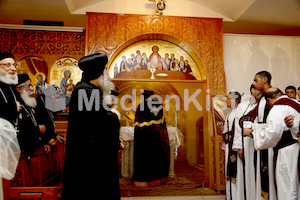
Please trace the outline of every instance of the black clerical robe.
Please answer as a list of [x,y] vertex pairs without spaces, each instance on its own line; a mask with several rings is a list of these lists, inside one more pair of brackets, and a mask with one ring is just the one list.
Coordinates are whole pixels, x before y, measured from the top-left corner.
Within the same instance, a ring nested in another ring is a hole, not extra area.
[[0,117],[5,119],[12,123],[14,126],[17,118],[17,107],[16,103],[17,99],[16,90],[15,92],[14,86],[9,85],[4,83],[0,81]]
[[143,187],[148,187],[152,186],[159,185],[165,182],[168,176],[170,161],[170,150],[168,134],[166,124],[163,113],[163,108],[158,111],[154,109],[150,110],[148,106],[147,101],[144,101],[144,111],[140,104],[137,109],[134,126],[135,126],[134,137],[134,172],[132,180],[136,186]]
[[40,148],[42,148],[47,142],[43,140],[43,135],[41,134],[39,129],[38,122],[35,109],[26,105],[23,101],[19,102],[22,104],[22,109],[18,117],[18,138],[21,150],[23,151],[27,159],[29,155],[30,156],[33,155],[35,151],[35,149]]
[[[88,82],[78,82],[71,97],[67,136],[63,186],[63,200],[85,199],[89,200],[96,199],[100,199],[104,196],[111,200],[120,199],[119,182],[119,177],[117,157],[120,144],[119,135],[120,124],[117,115],[104,109],[101,102],[101,98],[97,100],[97,95],[102,94],[99,88]],[[93,103],[88,105],[87,100],[84,104],[83,96],[86,96],[88,100]]]
[[46,128],[46,134],[45,132],[42,136],[46,144],[48,144],[51,139],[56,139],[55,126],[54,118],[51,112],[51,111],[48,110],[45,105],[45,99],[43,95],[36,97],[37,103],[37,107],[35,108],[35,112],[37,120],[38,125],[44,125]]

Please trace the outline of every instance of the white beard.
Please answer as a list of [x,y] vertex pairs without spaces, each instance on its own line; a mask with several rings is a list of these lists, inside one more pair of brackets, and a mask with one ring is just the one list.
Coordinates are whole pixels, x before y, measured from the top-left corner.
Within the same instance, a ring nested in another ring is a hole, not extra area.
[[16,72],[14,75],[8,74],[12,71],[9,71],[5,76],[4,73],[5,75],[5,70],[0,68],[0,81],[9,85],[14,85],[18,84],[18,77]]
[[35,98],[36,97],[33,97],[29,96],[33,94],[33,92],[28,92],[24,90],[26,89],[22,89],[21,93],[20,95],[25,104],[30,107],[35,108],[37,106],[37,102]]
[[101,88],[103,92],[103,99],[104,103],[106,103],[108,105],[112,105],[113,103],[113,102],[112,98],[110,94],[111,94],[111,91],[115,89],[115,86],[111,80],[108,73],[104,71],[103,76],[100,77],[99,82]]

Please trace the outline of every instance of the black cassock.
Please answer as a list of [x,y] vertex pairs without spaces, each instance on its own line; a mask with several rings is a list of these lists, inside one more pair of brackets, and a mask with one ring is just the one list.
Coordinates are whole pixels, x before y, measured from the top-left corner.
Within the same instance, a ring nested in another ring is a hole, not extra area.
[[[36,148],[42,148],[43,146],[48,144],[51,139],[56,137],[55,131],[55,127],[53,119],[52,113],[45,108],[44,100],[43,100],[42,96],[35,97],[38,105],[34,108],[27,106],[21,98],[19,98],[19,101],[22,105],[22,109],[18,117],[18,130],[19,128],[18,138],[21,150],[25,153],[26,157],[34,154]],[[39,125],[44,125],[46,128],[46,133],[40,133]]]
[[147,99],[144,103],[144,112],[141,108],[141,104],[138,106],[135,118],[134,143],[134,173],[132,179],[134,181],[134,185],[141,187],[149,187],[162,184],[167,180],[169,170],[170,158],[170,150],[168,134],[166,124],[163,113],[163,108],[158,111],[154,110],[150,110],[147,104]]
[[9,85],[4,83],[0,81],[0,117],[5,119],[12,123],[14,126],[17,118],[17,104],[16,106],[17,96],[18,96],[14,86]]
[[[120,144],[119,135],[120,124],[117,115],[104,109],[101,102],[94,100],[90,97],[95,97],[100,93],[100,89],[91,83],[85,82],[78,82],[71,97],[67,136],[64,172],[63,189],[63,200],[70,200],[78,199],[87,200],[100,199],[104,196],[111,200],[120,199],[119,180],[117,157]],[[80,109],[82,101],[82,94],[87,96],[87,100],[93,103],[92,107],[87,106],[83,102],[82,111]]]

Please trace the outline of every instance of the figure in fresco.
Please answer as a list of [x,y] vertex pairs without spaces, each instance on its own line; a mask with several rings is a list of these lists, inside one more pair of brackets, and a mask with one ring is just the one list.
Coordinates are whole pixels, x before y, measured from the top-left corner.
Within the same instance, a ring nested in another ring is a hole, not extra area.
[[127,71],[127,65],[126,56],[122,56],[122,60],[120,64],[120,72],[124,72]]
[[152,52],[153,52],[150,56],[148,62],[148,69],[153,68],[151,69],[162,70],[162,59],[159,53],[158,54],[159,49],[158,46],[153,46],[152,48]]
[[148,61],[147,54],[145,52],[143,53],[142,54],[141,69],[142,70],[147,70]]
[[44,77],[41,73],[37,73],[39,74],[36,74],[36,77],[37,81],[35,93],[36,95],[40,95],[42,94],[44,89],[45,89],[45,84]]
[[184,66],[184,57],[182,56],[180,56],[180,60],[178,64],[181,72],[182,70],[183,72]]
[[62,78],[60,85],[60,87],[64,89],[64,90],[66,94],[66,87],[68,83],[68,80],[71,76],[71,71],[67,70],[65,70],[64,73],[64,78]]
[[137,62],[137,63],[140,67],[141,68],[142,61],[142,57],[141,52],[140,50],[137,50],[136,53],[137,54],[135,58],[135,59]]
[[66,85],[66,105],[68,105],[69,104],[72,93],[75,87],[74,83],[73,85],[73,80],[71,79],[69,79],[69,84]]
[[190,61],[186,60],[184,62],[183,72],[187,73],[191,73],[192,72],[191,68],[189,64],[189,62]]
[[117,62],[116,64],[115,62],[114,71],[114,77],[119,73],[118,66]]
[[179,65],[179,61],[180,60],[176,59],[175,60],[172,64],[171,71],[181,71]]
[[171,72],[173,70],[171,69],[173,65],[173,64],[175,61],[175,55],[176,54],[172,53],[170,55],[170,63],[169,65],[170,67]]
[[129,72],[133,71],[134,67],[134,63],[132,59],[133,58],[128,58],[127,66],[126,71]]
[[139,68],[136,58],[135,54],[131,54],[132,66],[132,70]]
[[[66,104],[65,102],[66,107],[68,105],[70,101],[70,97],[68,97],[66,96],[67,92],[68,81],[70,79],[71,75],[71,71],[69,70],[65,70],[64,73],[64,78],[62,78],[60,85],[61,88],[64,93],[62,94],[65,96]],[[64,112],[67,110],[63,110]]]
[[165,53],[165,56],[163,64],[163,69],[166,70],[170,70],[170,65],[171,59],[169,57],[169,53]]

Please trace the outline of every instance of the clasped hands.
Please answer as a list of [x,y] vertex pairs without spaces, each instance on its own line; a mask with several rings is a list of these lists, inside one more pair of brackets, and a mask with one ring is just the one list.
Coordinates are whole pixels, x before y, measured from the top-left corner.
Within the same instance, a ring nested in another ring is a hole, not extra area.
[[[292,127],[294,124],[294,118],[295,116],[293,115],[289,115],[285,117],[284,121],[287,127]],[[253,130],[250,128],[244,128],[243,130],[244,136],[250,136],[250,134],[251,134]]]

